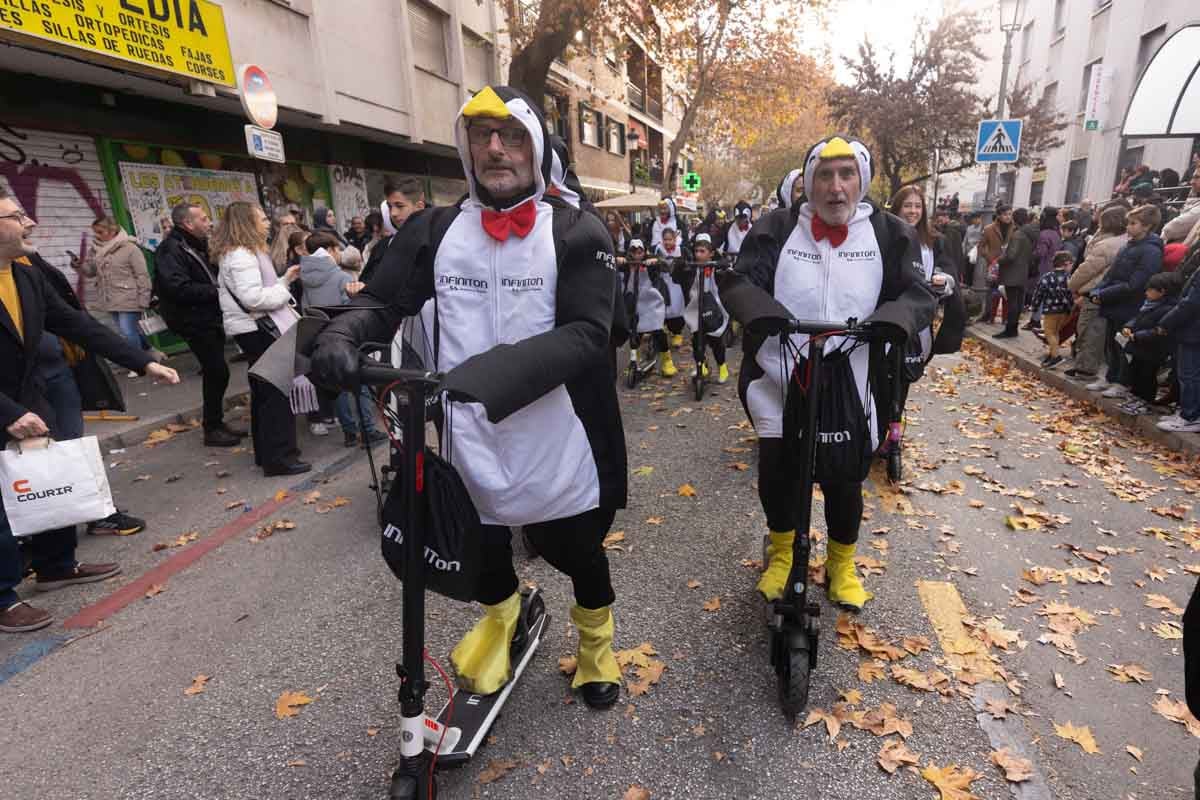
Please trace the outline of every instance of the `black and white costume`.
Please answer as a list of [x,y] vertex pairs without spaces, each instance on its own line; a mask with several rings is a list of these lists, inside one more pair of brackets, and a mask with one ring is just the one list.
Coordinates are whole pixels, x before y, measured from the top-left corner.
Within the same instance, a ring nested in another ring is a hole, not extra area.
[[792,206],[792,198],[796,181],[800,179],[802,173],[802,169],[793,169],[785,175],[777,189],[776,196],[778,207],[786,209]]
[[747,221],[751,218],[752,212],[751,206],[744,201],[739,201],[735,207],[734,218],[726,229],[724,239],[724,253],[732,257],[737,257],[740,253],[744,241],[749,234],[751,229],[748,225],[744,231],[741,226],[741,218],[745,217]]
[[[854,159],[862,182],[857,205],[846,227],[829,228],[845,236],[835,246],[832,235],[817,235],[824,225],[809,201],[794,209],[780,208],[760,219],[742,242],[734,272],[721,283],[727,305],[735,294],[763,290],[784,306],[793,318],[830,321],[884,319],[911,334],[929,325],[936,305],[926,284],[916,233],[905,222],[864,200],[871,177],[871,156],[860,142],[839,137],[817,143],[808,154],[804,167],[805,195],[812,198],[812,177],[821,159]],[[772,537],[771,564],[759,589],[769,596],[781,589],[787,566],[770,580],[778,585],[764,587],[776,563],[790,565],[790,541],[795,532],[794,496],[796,476],[790,473],[783,418],[788,385],[796,365],[795,353],[807,356],[807,336],[792,335],[792,348],[782,348],[779,335],[764,336],[747,329],[739,383],[741,398],[760,439],[759,491]],[[860,608],[869,596],[853,576],[852,554],[862,516],[861,483],[822,484],[832,570],[836,554],[840,579],[851,582],[858,598],[850,604]],[[873,448],[880,443],[880,414],[871,387],[870,347],[853,347],[843,336],[826,339],[826,356],[846,350],[862,408],[868,415]],[[831,600],[839,578],[831,577]],[[728,305],[736,319],[740,308]]]

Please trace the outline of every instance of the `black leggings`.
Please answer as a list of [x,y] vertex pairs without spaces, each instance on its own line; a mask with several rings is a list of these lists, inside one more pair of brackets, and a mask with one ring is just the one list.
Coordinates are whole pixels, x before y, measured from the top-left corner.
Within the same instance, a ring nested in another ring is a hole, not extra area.
[[[759,438],[759,473],[758,477],[759,495],[771,531],[782,532],[796,530],[797,495],[799,490],[799,478],[788,473],[785,461],[785,450],[782,438]],[[864,507],[861,482],[838,484],[821,483],[827,531],[830,539],[839,543],[848,545],[857,543]]]
[[685,326],[685,322],[682,317],[666,318],[665,324],[667,329],[674,335],[681,335]]
[[[726,349],[723,336],[709,336],[704,337],[707,339],[707,347],[712,353],[718,365],[726,364]],[[693,353],[698,353],[700,348],[700,334],[694,333],[692,339]]]
[[648,335],[650,336],[654,345],[655,352],[660,353],[668,352],[669,348],[668,340],[666,335],[661,329],[647,334],[634,334],[631,338],[631,349],[636,350],[641,344],[642,337]]
[[[572,517],[527,525],[523,527],[538,552],[551,566],[571,578],[577,603],[583,608],[596,609],[611,605],[615,597],[610,577],[608,560],[602,544],[615,518],[615,510],[597,508]],[[480,577],[476,601],[493,606],[507,598],[518,589],[518,579],[513,566],[510,528],[502,526],[485,525],[482,529],[484,570]]]

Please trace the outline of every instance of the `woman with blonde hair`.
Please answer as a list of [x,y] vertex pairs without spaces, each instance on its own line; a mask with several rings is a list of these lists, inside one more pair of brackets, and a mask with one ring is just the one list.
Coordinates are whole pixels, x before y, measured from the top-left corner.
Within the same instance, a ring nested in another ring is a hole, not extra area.
[[[270,226],[266,213],[255,203],[238,201],[230,204],[214,230],[209,243],[211,257],[218,265],[219,300],[226,334],[233,336],[245,354],[251,367],[280,335],[294,324],[297,318],[288,286],[299,278],[299,266],[289,267],[279,278],[268,253],[267,236]],[[312,465],[298,460],[295,423],[288,398],[273,388],[253,379],[250,383],[251,405],[251,431],[257,464],[261,466],[266,476],[293,475],[309,471]]]
[[[97,297],[89,303],[92,310],[108,311],[123,337],[138,351],[149,349],[137,323],[150,304],[152,289],[145,257],[136,240],[127,234],[110,215],[96,219],[92,225],[93,247],[82,264],[73,259],[71,266],[96,280]],[[154,360],[161,360],[163,354],[152,350]],[[136,377],[136,373],[130,373],[130,377]]]

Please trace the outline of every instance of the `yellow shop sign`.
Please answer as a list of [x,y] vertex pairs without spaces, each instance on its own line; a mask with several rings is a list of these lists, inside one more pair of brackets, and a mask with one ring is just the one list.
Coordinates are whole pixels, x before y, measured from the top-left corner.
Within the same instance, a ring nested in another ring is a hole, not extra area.
[[235,76],[221,6],[206,0],[0,0],[0,34],[8,32],[33,37],[63,47],[88,51],[106,58],[122,60],[216,84],[235,86]]

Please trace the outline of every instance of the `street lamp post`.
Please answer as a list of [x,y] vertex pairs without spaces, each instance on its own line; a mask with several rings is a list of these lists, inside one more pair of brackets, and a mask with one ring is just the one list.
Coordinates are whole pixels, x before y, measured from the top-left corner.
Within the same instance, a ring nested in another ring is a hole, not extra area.
[[[996,115],[996,119],[1003,119],[1005,112],[1008,74],[1012,53],[1012,39],[1014,34],[1021,26],[1023,0],[999,0],[1000,27],[1006,37],[1002,57],[1002,67]],[[986,224],[991,222],[997,200],[998,165],[994,162],[989,163],[982,222]],[[976,268],[972,287],[977,299],[982,298],[986,303],[986,269]]]

